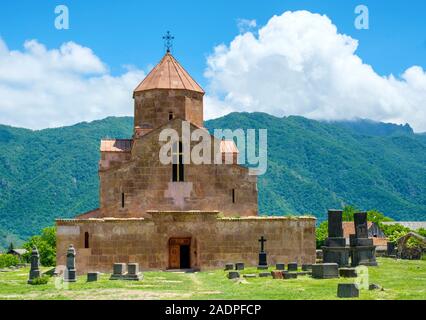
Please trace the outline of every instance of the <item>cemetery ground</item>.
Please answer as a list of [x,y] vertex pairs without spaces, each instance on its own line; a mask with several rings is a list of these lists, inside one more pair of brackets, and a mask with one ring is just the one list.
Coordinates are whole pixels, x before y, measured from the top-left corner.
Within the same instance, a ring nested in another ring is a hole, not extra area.
[[[308,276],[300,276],[296,279],[286,280],[275,280],[270,277],[232,280],[227,279],[225,271],[221,270],[208,271],[193,273],[169,272],[143,272],[144,278],[140,281],[109,280],[109,274],[102,274],[98,282],[86,282],[86,275],[79,276],[77,283],[69,283],[68,290],[55,287],[55,277],[50,277],[48,284],[36,285],[27,285],[29,269],[20,269],[7,272],[0,272],[0,299],[35,299],[48,300],[79,299],[83,300],[90,299],[171,299],[176,300],[195,299],[223,299],[227,300],[240,299],[281,300],[336,299],[337,283],[351,283],[355,279],[345,278],[324,280],[314,279]],[[399,260],[388,258],[378,258],[379,267],[369,267],[369,282],[381,286],[384,290],[361,290],[359,299],[369,299],[404,300],[417,299],[426,300],[426,260],[417,261]],[[240,271],[241,275],[250,273],[257,274],[256,268],[246,268],[246,270]],[[47,271],[48,267],[42,270]]]

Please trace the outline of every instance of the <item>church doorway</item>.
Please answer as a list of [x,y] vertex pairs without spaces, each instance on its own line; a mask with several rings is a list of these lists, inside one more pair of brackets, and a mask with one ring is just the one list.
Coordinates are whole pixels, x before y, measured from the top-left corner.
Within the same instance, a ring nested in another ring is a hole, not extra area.
[[191,245],[191,238],[171,238],[169,241],[169,269],[191,269],[191,260],[190,256],[191,250],[190,251]]

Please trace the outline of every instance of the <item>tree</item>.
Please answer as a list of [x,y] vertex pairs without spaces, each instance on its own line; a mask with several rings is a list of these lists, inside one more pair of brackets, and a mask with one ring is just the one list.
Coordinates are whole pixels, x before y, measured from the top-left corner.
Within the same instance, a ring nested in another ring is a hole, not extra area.
[[14,250],[14,248],[13,243],[10,243],[8,250],[8,252],[12,252],[10,251]]
[[316,229],[316,245],[317,249],[321,249],[321,247],[325,245],[325,240],[328,236],[328,221],[323,221]]
[[44,266],[55,266],[56,262],[56,227],[47,227],[42,230],[41,235],[37,235],[30,238],[28,242],[24,244],[24,248],[29,252],[25,256],[26,259],[29,259],[33,246],[37,247],[40,255],[40,263]]
[[358,210],[357,208],[351,205],[346,205],[343,210],[342,219],[344,221],[354,221],[354,215]]

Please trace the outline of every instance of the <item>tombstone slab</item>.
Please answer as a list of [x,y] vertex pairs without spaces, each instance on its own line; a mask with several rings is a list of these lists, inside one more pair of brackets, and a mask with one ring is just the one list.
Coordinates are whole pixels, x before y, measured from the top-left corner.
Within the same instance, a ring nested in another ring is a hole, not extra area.
[[100,273],[98,272],[90,272],[88,273],[87,274],[87,282],[95,282],[99,280]]
[[302,264],[302,271],[312,271],[312,264]]
[[342,298],[355,298],[359,297],[359,289],[357,285],[352,283],[350,284],[344,284],[340,283],[342,284],[338,284],[337,295],[337,297]]
[[39,266],[40,268],[40,261],[39,263],[40,258],[38,250],[34,245],[31,255],[31,266],[29,274],[28,284],[32,284],[34,279],[40,278],[40,271]]
[[283,273],[282,271],[283,279],[297,279],[298,273],[296,272],[292,272],[284,271]]
[[356,278],[357,276],[356,268],[341,268],[340,267],[339,272],[340,277],[351,278]]
[[338,264],[336,263],[324,263],[320,264],[313,264],[312,267],[312,277],[316,279],[326,279],[337,278],[339,277]]
[[225,266],[224,270],[226,271],[231,270],[233,270],[235,266],[234,265],[233,263],[226,263]]
[[114,263],[113,268],[113,273],[110,278],[110,280],[121,280],[123,279],[126,272],[126,264],[124,263]]
[[228,272],[228,276],[227,274],[228,279],[235,279],[240,278],[240,273],[236,271],[232,271]]
[[271,273],[269,272],[260,272],[259,275],[259,277],[270,277],[271,275]]
[[246,278],[256,278],[256,274],[244,274],[243,277]]
[[275,279],[283,279],[283,275],[282,271],[276,270],[272,271],[271,272],[272,278]]
[[276,270],[281,270],[281,271],[285,270],[285,264],[283,263],[277,263],[276,266]]
[[287,269],[287,270],[291,272],[292,271],[296,271],[298,270],[298,266],[297,262],[291,262],[293,263],[289,263]]
[[124,277],[123,279],[126,280],[138,281],[141,280],[142,276],[139,271],[139,264],[137,263],[128,263],[127,266],[127,272]]
[[244,263],[240,262],[239,262],[235,264],[235,270],[244,270],[245,266]]

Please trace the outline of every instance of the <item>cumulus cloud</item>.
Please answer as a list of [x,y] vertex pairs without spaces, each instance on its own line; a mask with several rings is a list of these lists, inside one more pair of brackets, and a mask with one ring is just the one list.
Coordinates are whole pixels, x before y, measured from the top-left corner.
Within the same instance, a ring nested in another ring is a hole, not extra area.
[[9,50],[5,42],[0,38],[0,123],[36,129],[74,124],[81,121],[90,121],[112,115],[120,116],[133,114],[132,91],[145,75],[141,70],[129,68],[120,76],[112,76],[109,72],[108,67],[93,53],[91,49],[72,42],[65,43],[58,49],[48,49],[36,40],[26,41],[23,50]]
[[272,17],[265,26],[261,27],[256,35],[250,31],[236,36],[228,46],[224,44],[217,46],[208,58],[205,75],[209,80],[209,95],[206,99],[206,113],[211,117],[223,115],[221,110],[234,111],[264,111],[278,116],[291,115],[299,115],[314,119],[327,120],[336,120],[362,118],[395,123],[410,123],[416,131],[426,131],[426,72],[419,66],[410,67],[401,75],[397,77],[393,75],[379,76],[370,65],[364,63],[356,53],[358,41],[346,35],[339,33],[336,27],[328,17],[304,11],[296,12],[286,12],[279,16]]

